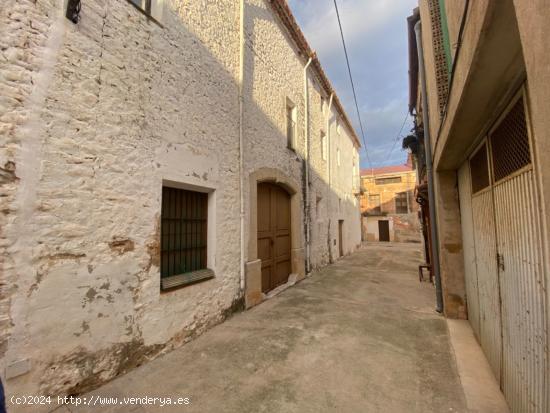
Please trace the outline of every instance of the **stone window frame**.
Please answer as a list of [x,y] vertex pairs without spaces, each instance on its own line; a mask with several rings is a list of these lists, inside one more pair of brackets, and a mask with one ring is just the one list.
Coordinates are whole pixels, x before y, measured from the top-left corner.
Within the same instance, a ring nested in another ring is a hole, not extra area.
[[216,213],[215,209],[216,201],[216,193],[213,188],[196,186],[194,185],[162,179],[162,188],[178,189],[190,192],[201,193],[206,194],[207,198],[206,210],[206,264],[205,268],[166,277],[162,277],[162,267],[163,213],[162,209],[163,199],[162,200],[163,190],[161,193],[160,231],[159,250],[159,271],[160,287],[161,293],[165,293],[212,279],[216,277],[214,266],[216,250]]
[[128,2],[149,19],[162,26],[163,17],[164,13],[164,8],[165,0],[128,0]]
[[291,99],[287,97],[285,103],[285,116],[286,130],[287,144],[287,148],[293,151],[296,151],[297,141],[297,129],[298,121],[297,107]]
[[[405,214],[409,213],[409,206],[408,193],[407,191],[404,191],[400,192],[396,192],[395,195],[395,208],[396,214]],[[405,202],[404,209],[403,208],[403,201]]]
[[322,130],[320,131],[321,143],[321,157],[323,161],[327,161],[328,157],[328,142],[326,133]]

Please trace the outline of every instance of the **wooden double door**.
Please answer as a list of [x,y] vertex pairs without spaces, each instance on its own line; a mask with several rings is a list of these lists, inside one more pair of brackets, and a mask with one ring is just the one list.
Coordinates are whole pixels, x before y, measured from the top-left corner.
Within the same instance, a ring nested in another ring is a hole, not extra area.
[[267,183],[259,183],[257,190],[257,204],[258,256],[261,261],[262,285],[262,292],[267,292],[287,282],[291,269],[291,230],[290,207],[290,196],[285,190],[275,184]]

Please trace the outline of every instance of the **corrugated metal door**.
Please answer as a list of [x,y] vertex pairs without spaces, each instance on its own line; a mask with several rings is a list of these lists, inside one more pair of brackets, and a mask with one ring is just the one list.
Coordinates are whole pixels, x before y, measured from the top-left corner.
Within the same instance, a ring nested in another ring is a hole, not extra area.
[[[548,305],[545,299],[545,277],[543,263],[542,224],[540,215],[538,194],[531,153],[527,111],[522,93],[512,103],[490,131],[487,138],[459,171],[459,181],[467,290],[470,319],[473,329],[478,331],[478,337],[512,411],[524,413],[545,413],[550,411],[549,400],[550,386],[548,356]],[[479,299],[477,308],[474,300],[476,291]],[[471,209],[469,205],[468,191],[471,191]],[[470,182],[466,179],[469,167]],[[476,326],[476,316],[480,322]]]
[[465,162],[459,170],[458,179],[460,203],[461,221],[463,240],[464,263],[468,314],[468,318],[476,336],[480,341],[480,320],[479,303],[478,278],[476,264],[476,256],[474,236],[474,228],[472,212],[472,205],[469,163]]
[[[487,146],[484,142],[470,159],[469,164],[471,172],[472,210],[472,221],[474,229],[474,237],[479,306],[479,341],[485,352],[490,365],[496,377],[500,378],[501,370],[502,342],[498,269],[496,261],[497,249],[493,196],[490,184]],[[473,283],[469,283],[470,287],[474,287]]]
[[547,318],[544,290],[544,276],[542,262],[541,224],[538,198],[532,164],[525,104],[521,95],[489,134],[489,138],[492,166],[491,171],[493,186],[497,235],[498,260],[502,309],[503,346],[502,379],[501,386],[513,412],[548,412],[547,399],[549,383],[545,380],[548,375],[547,352]]

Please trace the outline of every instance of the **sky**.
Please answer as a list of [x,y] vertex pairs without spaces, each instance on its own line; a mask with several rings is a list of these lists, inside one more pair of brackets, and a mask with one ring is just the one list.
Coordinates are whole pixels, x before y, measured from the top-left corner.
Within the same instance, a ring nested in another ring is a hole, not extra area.
[[[394,144],[408,111],[408,57],[407,18],[418,4],[418,0],[337,0],[341,20],[359,107],[363,124],[368,154],[372,167],[402,164],[406,162],[407,153],[401,147],[401,138]],[[317,53],[323,67],[341,101],[361,141],[361,134],[343,49],[333,0],[289,0],[289,4],[310,45]],[[400,136],[406,136],[412,127],[412,121],[409,115]],[[369,168],[364,145],[361,151],[361,168]]]

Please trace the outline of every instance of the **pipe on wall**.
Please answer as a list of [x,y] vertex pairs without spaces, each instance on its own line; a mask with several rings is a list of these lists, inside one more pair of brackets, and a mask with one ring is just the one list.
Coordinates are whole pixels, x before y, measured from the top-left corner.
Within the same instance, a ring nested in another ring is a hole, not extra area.
[[309,99],[308,82],[307,71],[313,59],[310,57],[304,68],[304,120],[305,154],[305,164],[306,169],[305,173],[306,177],[305,190],[305,208],[306,212],[305,216],[306,232],[306,273],[310,273],[311,254],[311,250],[310,246],[311,242],[310,229],[310,215],[309,174],[310,169],[309,158],[310,135],[309,130]]
[[434,272],[436,291],[436,312],[443,313],[443,299],[440,269],[439,246],[439,241],[437,228],[435,195],[434,188],[432,157],[431,141],[429,125],[429,110],[427,94],[425,66],[424,64],[422,39],[421,34],[421,21],[416,23],[414,28],[416,37],[420,76],[421,82],[423,124],[424,134],[424,140],[426,163],[426,171],[428,183],[428,194],[430,221],[430,227],[433,257],[432,268]]
[[239,84],[238,96],[239,116],[239,179],[240,201],[240,290],[243,295],[245,292],[245,227],[244,184],[244,147],[243,129],[244,109],[244,53],[245,49],[244,26],[244,0],[240,0],[240,31],[239,35],[240,39]]
[[[330,124],[331,110],[333,101],[334,93],[331,93],[328,106],[326,124],[327,156],[328,179],[329,189],[332,188],[332,178],[331,176],[332,172],[331,167],[331,141]],[[329,239],[328,247],[329,259],[330,263],[334,262],[333,261],[332,250],[333,243],[332,242],[332,236],[330,233],[331,221],[329,217],[328,227]],[[331,194],[328,195],[327,202],[330,207]]]

